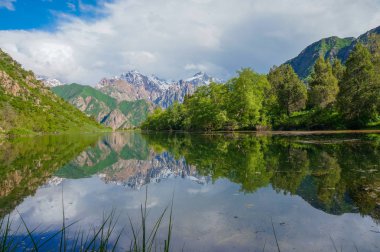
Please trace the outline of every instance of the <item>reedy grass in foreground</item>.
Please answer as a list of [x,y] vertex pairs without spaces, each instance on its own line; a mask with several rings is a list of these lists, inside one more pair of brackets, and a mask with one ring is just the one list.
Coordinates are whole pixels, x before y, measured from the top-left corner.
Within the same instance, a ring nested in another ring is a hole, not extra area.
[[[114,209],[108,214],[103,214],[102,222],[98,228],[94,227],[87,231],[79,229],[75,232],[73,237],[68,237],[66,231],[80,221],[77,221],[67,224],[65,220],[65,212],[63,206],[62,215],[62,227],[57,231],[43,238],[36,238],[45,232],[38,231],[38,227],[31,229],[26,222],[20,213],[19,214],[22,224],[15,229],[12,228],[12,221],[9,215],[0,221],[0,252],[10,252],[24,250],[29,250],[37,252],[42,251],[47,251],[47,246],[56,246],[55,251],[63,252],[76,251],[84,252],[97,251],[121,251],[118,247],[120,239],[125,232],[125,227],[120,230],[116,230],[116,226],[119,221],[119,217]],[[169,209],[169,206],[164,209],[157,220],[155,221],[152,229],[150,231],[147,227],[149,211],[147,211],[147,191],[146,189],[145,202],[140,207],[141,223],[133,224],[132,220],[129,216],[130,228],[133,236],[128,251],[135,252],[143,252],[160,251],[169,252],[173,223],[173,198],[170,207],[168,232],[165,240],[163,241],[164,247],[157,247],[163,242],[157,241],[157,234],[164,218]],[[28,234],[23,238],[18,238],[17,233],[22,225]],[[56,245],[48,242],[54,242],[54,239],[59,239]]]

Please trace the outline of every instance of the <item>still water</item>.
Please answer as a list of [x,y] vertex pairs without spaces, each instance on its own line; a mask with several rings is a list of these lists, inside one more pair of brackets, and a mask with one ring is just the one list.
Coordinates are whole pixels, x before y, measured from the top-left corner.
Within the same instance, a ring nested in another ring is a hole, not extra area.
[[[28,235],[22,224],[22,217],[30,230],[37,228],[33,233],[36,240],[42,241],[62,227],[63,209],[66,224],[77,222],[66,230],[67,238],[74,237],[78,230],[87,231],[100,225],[103,216],[114,211],[118,218],[115,227],[116,233],[123,232],[116,250],[123,251],[128,249],[132,238],[129,217],[137,227],[140,220],[140,205],[144,202],[147,189],[148,225],[150,229],[165,208],[173,202],[173,228],[171,242],[172,251],[279,251],[332,251],[380,251],[380,134],[287,135],[225,134],[204,135],[198,134],[144,134],[133,132],[103,135],[51,136],[14,139],[0,142],[0,218],[10,216],[13,228],[13,236],[21,240]],[[168,229],[168,211],[158,231],[157,247],[161,248]],[[59,237],[48,242],[43,249],[54,251]],[[31,241],[24,240],[17,248],[21,251],[32,247]]]

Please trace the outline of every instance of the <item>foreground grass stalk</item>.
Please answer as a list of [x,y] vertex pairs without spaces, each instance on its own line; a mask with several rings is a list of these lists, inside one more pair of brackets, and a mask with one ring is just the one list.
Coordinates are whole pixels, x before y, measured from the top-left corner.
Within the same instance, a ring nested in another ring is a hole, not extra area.
[[[141,226],[139,230],[141,230],[141,234],[137,230],[132,221],[130,217],[129,220],[133,237],[129,251],[136,252],[149,252],[157,250],[157,241],[156,239],[158,232],[168,208],[168,206],[164,209],[148,234],[147,226],[147,222],[148,214],[147,209],[148,189],[146,188],[144,204],[140,205],[141,222]],[[172,228],[173,224],[172,220],[173,204],[173,197],[171,203],[171,208],[169,218],[169,225],[167,237],[164,241],[164,252],[170,251],[170,243],[172,232]]]
[[[116,216],[116,212],[114,208],[109,214],[103,213],[103,218],[100,226],[86,232],[80,229],[74,232],[72,238],[68,235],[67,230],[80,221],[79,220],[68,224],[66,221],[66,216],[63,197],[63,188],[62,191],[62,228],[45,238],[36,239],[44,232],[37,232],[38,226],[32,230],[28,225],[22,215],[18,212],[22,224],[27,234],[24,239],[17,239],[19,228],[12,232],[12,222],[9,215],[0,221],[0,252],[12,252],[21,249],[23,244],[27,239],[29,243],[24,249],[31,250],[36,252],[49,250],[48,246],[54,246],[54,239],[60,237],[56,245],[57,251],[64,252],[72,251],[89,252],[98,251],[102,252],[119,250],[118,246],[125,229],[124,227],[119,231],[115,230],[121,216]],[[131,218],[129,217],[130,226],[132,234],[132,240],[128,251],[135,252],[146,252],[157,251],[157,236],[161,225],[163,221],[168,208],[166,207],[155,222],[151,230],[148,230],[148,217],[149,213],[147,208],[148,198],[148,191],[146,188],[145,199],[144,203],[140,207],[141,222],[137,228],[134,225]],[[166,238],[163,242],[164,246],[163,251],[167,252],[170,251],[170,246],[173,224],[173,198],[170,209],[168,232]]]

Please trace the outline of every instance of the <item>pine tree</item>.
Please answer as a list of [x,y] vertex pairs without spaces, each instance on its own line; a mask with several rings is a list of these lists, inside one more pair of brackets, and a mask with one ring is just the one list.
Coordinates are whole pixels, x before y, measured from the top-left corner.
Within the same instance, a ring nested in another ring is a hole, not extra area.
[[345,67],[338,58],[335,58],[333,61],[332,65],[332,69],[333,75],[339,80],[337,81],[341,81],[344,75],[345,71]]
[[293,112],[298,111],[304,108],[306,104],[307,98],[307,90],[305,85],[298,77],[290,65],[281,65],[283,66],[272,68],[268,75],[268,79],[271,85],[272,92],[275,94],[277,101],[278,108],[277,109],[279,114],[287,114],[288,116]]
[[348,59],[346,65],[347,69],[340,84],[340,91],[338,97],[338,104],[339,110],[349,127],[362,127],[372,120],[376,118],[380,96],[379,89],[380,91],[379,82],[376,78],[376,74],[374,66],[371,60],[371,55],[367,48],[360,44],[357,44]]
[[339,90],[338,84],[338,80],[333,74],[332,68],[329,62],[324,60],[324,58],[320,57],[314,66],[314,70],[311,76],[311,79],[309,83],[310,90],[309,91],[309,102],[312,107],[320,108],[324,108],[334,103]]

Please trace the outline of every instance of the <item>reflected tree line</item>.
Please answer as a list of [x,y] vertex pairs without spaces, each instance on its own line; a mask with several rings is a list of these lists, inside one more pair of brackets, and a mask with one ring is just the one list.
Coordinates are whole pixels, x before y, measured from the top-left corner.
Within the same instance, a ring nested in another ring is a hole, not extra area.
[[347,136],[286,136],[255,136],[247,134],[231,135],[198,135],[176,134],[170,135],[157,133],[144,135],[151,146],[157,151],[167,151],[171,153],[177,158],[184,157],[187,163],[196,166],[198,172],[202,175],[211,175],[213,182],[223,177],[242,186],[241,190],[246,193],[251,193],[262,187],[271,186],[279,193],[298,195],[317,208],[333,214],[341,214],[347,212],[358,212],[364,215],[371,215],[376,221],[380,221],[380,138],[375,135],[360,136],[356,135]]
[[[315,207],[331,214],[338,214],[352,212],[370,216],[378,222],[380,221],[380,137],[376,135],[290,136],[276,136],[244,134],[216,134],[210,135],[153,133],[149,134],[129,133],[100,136],[50,136],[2,141],[0,145],[0,217],[13,210],[26,197],[34,194],[36,190],[53,176],[75,179],[91,176],[98,173],[104,173],[112,179],[127,180],[131,178],[149,176],[169,165],[173,171],[179,172],[183,169],[190,169],[188,173],[211,177],[212,181],[225,178],[239,185],[244,193],[252,193],[260,188],[270,186],[279,193],[294,195],[298,195]],[[185,164],[179,160],[185,160]]]

